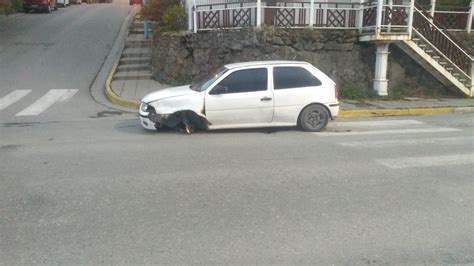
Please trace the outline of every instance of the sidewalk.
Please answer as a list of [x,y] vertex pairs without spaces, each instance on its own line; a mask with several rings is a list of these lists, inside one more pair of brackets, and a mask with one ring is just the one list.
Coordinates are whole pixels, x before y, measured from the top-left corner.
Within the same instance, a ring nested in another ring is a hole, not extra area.
[[[110,101],[125,107],[137,109],[140,101],[145,95],[151,92],[171,87],[151,79],[151,46],[150,39],[145,39],[143,32],[143,22],[137,17],[135,17],[128,34],[124,48],[119,63],[113,68],[106,85],[106,93]],[[341,104],[340,117],[377,116],[414,115],[459,112],[474,112],[474,99],[463,98],[459,99],[447,98],[431,99],[412,97],[406,97],[401,100],[340,100]]]
[[119,63],[114,67],[112,75],[109,81],[110,89],[115,95],[108,95],[109,97],[116,97],[119,103],[127,103],[124,107],[135,107],[134,102],[139,102],[141,98],[150,92],[168,87],[152,80],[151,75],[152,71],[151,64],[151,37],[145,40],[143,28],[143,22],[136,14],[129,28],[128,33]]

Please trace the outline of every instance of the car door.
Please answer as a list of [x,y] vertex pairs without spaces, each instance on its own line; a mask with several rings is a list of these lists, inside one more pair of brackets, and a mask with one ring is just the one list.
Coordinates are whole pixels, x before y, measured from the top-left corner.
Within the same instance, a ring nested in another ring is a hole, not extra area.
[[268,69],[263,66],[258,68],[236,70],[230,73],[206,92],[205,101],[205,111],[208,120],[211,124],[210,128],[229,127],[251,127],[271,123],[273,116],[273,96],[271,91],[268,87],[269,80],[268,77]]
[[278,123],[296,123],[300,112],[302,108],[313,101],[318,93],[318,91],[321,91],[322,82],[304,67],[300,66],[279,66],[273,68],[273,83],[274,105],[274,115],[273,122]]

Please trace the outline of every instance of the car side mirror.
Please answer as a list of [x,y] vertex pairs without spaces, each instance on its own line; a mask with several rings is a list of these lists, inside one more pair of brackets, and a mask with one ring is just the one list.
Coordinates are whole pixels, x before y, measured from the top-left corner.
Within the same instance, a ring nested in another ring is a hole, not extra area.
[[226,86],[220,85],[219,84],[215,86],[212,90],[210,94],[213,95],[223,94],[228,93],[228,88]]

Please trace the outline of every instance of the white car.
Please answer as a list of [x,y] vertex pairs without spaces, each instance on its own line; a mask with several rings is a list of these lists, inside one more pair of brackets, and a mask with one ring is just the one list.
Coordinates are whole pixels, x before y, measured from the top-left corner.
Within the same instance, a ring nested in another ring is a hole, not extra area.
[[70,5],[69,0],[57,0],[57,5],[61,7],[66,7]]
[[339,113],[338,90],[336,84],[326,75],[309,63],[293,61],[260,61],[229,64],[219,68],[216,72],[196,84],[170,88],[153,92],[145,96],[141,101],[139,109],[139,115],[142,127],[152,130],[157,130],[164,126],[183,129],[186,133],[191,133],[195,129],[218,129],[286,126],[298,126],[305,131],[319,131],[325,128],[329,120],[335,118]]

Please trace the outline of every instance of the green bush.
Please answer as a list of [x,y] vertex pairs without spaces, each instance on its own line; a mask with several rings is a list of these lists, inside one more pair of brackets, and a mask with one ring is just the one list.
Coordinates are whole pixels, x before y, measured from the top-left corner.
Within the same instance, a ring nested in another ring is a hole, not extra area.
[[174,32],[178,31],[183,30],[185,29],[186,21],[186,13],[183,7],[180,5],[175,4],[167,8],[163,14],[162,18],[161,23],[158,24],[160,30],[164,32]]
[[148,20],[156,23],[159,31],[177,31],[181,30],[185,28],[186,18],[186,14],[185,10],[180,3],[180,0],[150,0],[148,4],[142,7],[140,15]]
[[22,12],[23,10],[23,4],[22,0],[10,0],[11,4],[13,8],[16,12]]
[[140,15],[150,21],[157,22],[161,22],[163,15],[164,11],[165,11],[170,7],[174,5],[179,5],[179,0],[150,0],[147,4],[143,6],[140,12]]
[[22,0],[0,0],[0,14],[7,14],[5,15],[11,14],[17,12],[21,12],[22,10]]
[[9,14],[13,12],[14,11],[12,6],[10,0],[0,0],[0,14]]
[[371,99],[376,97],[377,95],[375,91],[373,90],[368,89],[363,89],[352,87],[345,87],[340,90],[340,97],[343,99],[349,99],[353,100],[358,99]]

